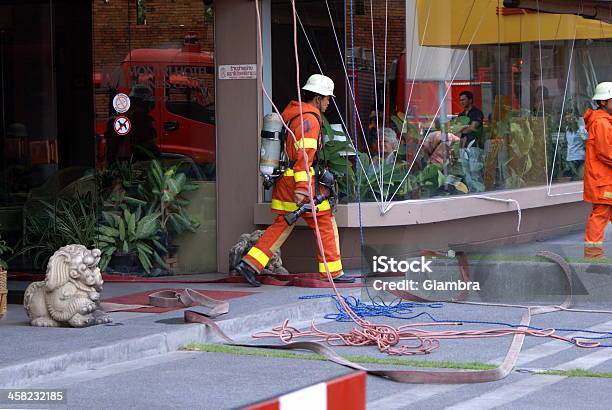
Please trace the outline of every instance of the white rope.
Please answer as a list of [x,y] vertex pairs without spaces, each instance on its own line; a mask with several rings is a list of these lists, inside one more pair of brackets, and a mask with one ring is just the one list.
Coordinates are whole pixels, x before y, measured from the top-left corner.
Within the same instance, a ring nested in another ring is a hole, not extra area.
[[[320,73],[324,74],[309,37],[301,20],[299,16],[296,11],[296,16],[306,40],[309,47],[314,58]],[[355,152],[357,154],[358,151],[356,146],[354,144],[348,128],[343,118],[340,110],[335,99],[331,99],[338,113],[341,122],[347,134],[347,138]],[[378,205],[382,209],[379,202],[375,192],[369,180],[370,179],[365,178],[371,190]],[[361,161],[357,157],[357,162],[360,166],[365,176],[366,172]]]
[[[357,123],[359,124],[361,131],[366,147],[370,161],[373,159],[368,145],[366,136],[357,106],[354,91],[351,86],[345,62],[340,45],[329,5],[328,0],[324,0],[326,5],[330,22],[333,32],[337,47],[344,71],[347,84],[347,87],[350,92],[357,119]],[[376,194],[373,189],[372,192],[379,207],[382,209],[383,204],[377,200]],[[379,192],[383,192],[382,188],[379,181]],[[358,156],[358,152],[356,149],[356,153]],[[355,75],[354,71],[352,75]]]
[[[413,160],[405,176],[391,198],[387,201],[384,200],[388,195],[390,184],[384,197],[382,196],[383,192],[384,182],[383,178],[384,172],[384,165],[381,160],[381,168],[380,180],[376,177],[380,189],[381,201],[383,205],[381,209],[376,193],[367,176],[365,177],[383,216],[397,204],[402,203],[413,203],[445,200],[445,201],[472,197],[474,198],[516,205],[518,216],[517,232],[521,230],[522,212],[518,200],[497,198],[483,195],[472,195],[449,198],[431,198],[424,200],[412,200],[391,202],[395,196],[411,171],[422,148],[424,142],[424,138],[420,144]],[[328,2],[327,0],[326,4],[330,21],[343,66],[345,75],[363,137],[366,143],[369,159],[372,160],[372,155],[367,144],[367,139],[359,115],[357,108],[355,96],[348,77],[348,73],[341,50]],[[545,156],[547,159],[546,127],[544,97],[542,53],[541,37],[539,15],[538,18],[539,45],[540,67],[541,105],[544,127],[544,146]],[[450,82],[452,84],[457,75],[466,56],[469,51],[476,34],[483,21],[484,13],[461,58]],[[410,103],[416,79],[416,74],[419,68],[421,61],[421,56],[423,47],[420,47],[416,65],[414,69],[413,79],[406,107],[405,113],[407,113]],[[370,6],[372,26],[372,51],[374,68],[375,90],[375,97],[377,102],[376,67],[376,59],[373,26],[373,19],[372,0]],[[572,50],[570,56],[570,62],[566,82],[562,112],[563,113],[568,86],[575,43],[576,27],[572,45]],[[297,16],[310,49],[321,73],[322,69],[317,58],[313,47],[302,23],[298,16]],[[431,122],[426,132],[430,131],[432,127],[436,116],[438,115],[450,89],[450,84],[446,89],[445,93]],[[565,193],[551,194],[552,176],[551,171],[550,183],[547,183],[547,196],[551,197],[558,196],[582,193],[582,191]],[[387,36],[387,10],[386,8],[385,21],[385,55],[384,76],[386,80],[386,58]],[[352,147],[357,151],[342,115],[340,115],[340,120],[346,130]],[[553,163],[553,170],[560,137],[558,132]],[[400,142],[407,119],[407,115],[404,115],[402,129],[400,132]],[[431,7],[430,2],[425,25],[426,31],[428,26]],[[378,104],[375,104],[376,114],[376,125],[378,131]],[[386,89],[383,91],[384,99],[383,108],[386,104]],[[361,161],[358,160],[362,170],[366,175],[366,171]],[[548,174],[548,165],[546,159],[545,163],[547,176]],[[380,135],[377,131],[377,138],[380,146]],[[334,103],[339,114],[340,111],[335,100]],[[394,166],[397,159],[397,155],[394,159]],[[558,128],[561,128],[561,120]],[[374,169],[375,173],[379,172]],[[412,53],[410,57],[412,60]]]
[[478,195],[476,196],[472,196],[475,198],[492,201],[496,202],[500,202],[510,204],[515,204],[517,209],[518,218],[517,227],[517,232],[520,232],[521,223],[522,219],[522,211],[520,205],[520,204],[517,200],[508,198],[508,199],[497,198],[483,195]]
[[[453,301],[450,303],[463,304],[486,306],[511,307],[514,308],[537,308],[544,307],[546,306],[534,305],[532,306],[528,305],[524,305],[501,303],[480,302],[470,301]],[[567,308],[559,305],[555,305],[554,308],[564,311],[572,312],[585,313],[593,313],[612,314],[612,311],[608,310],[597,310],[574,308]]]
[[387,207],[386,211],[383,216],[391,210],[395,206],[399,204],[407,204],[405,203],[413,204],[422,203],[441,202],[470,199],[469,198],[479,199],[497,202],[516,205],[517,214],[518,218],[517,227],[517,232],[519,232],[521,227],[522,219],[522,212],[520,204],[517,200],[508,198],[497,198],[484,195],[467,195],[465,196],[460,196],[446,197],[412,200],[396,201],[392,203]]
[[[384,130],[386,126],[386,102],[387,94],[386,96],[387,86],[387,53],[388,31],[388,0],[385,0],[385,29],[384,44],[383,79],[383,133],[383,145],[384,143]],[[384,172],[385,160],[381,164],[381,179],[385,178],[384,177]],[[397,149],[394,158],[394,162],[397,155]],[[382,185],[384,190],[384,179]],[[386,193],[388,196],[388,188]],[[381,193],[381,199],[383,194]],[[377,115],[378,118],[378,112]],[[377,132],[378,135],[378,129]],[[384,155],[384,149],[383,152]]]
[[[567,91],[569,87],[569,81],[571,73],[577,30],[578,24],[575,18],[574,33],[570,52],[570,56],[563,98],[557,134],[556,137],[556,141],[551,169],[550,176],[547,175],[547,197],[554,197],[579,194],[584,192],[583,190],[574,192],[551,194],[552,185],[559,142],[564,115],[566,96],[567,98]],[[546,164],[548,160],[545,149],[545,160]],[[542,66],[542,62],[540,60],[540,66]],[[546,136],[545,141],[546,143]]]
[[[522,220],[522,212],[519,201],[512,199],[497,198],[484,195],[473,195],[448,198],[430,198],[426,200],[412,200],[392,202],[393,198],[399,190],[399,186],[393,196],[389,200],[385,208],[382,213],[383,216],[392,209],[396,204],[403,203],[412,203],[438,201],[449,201],[467,198],[473,198],[516,205],[518,217],[517,228],[517,233],[520,229]],[[454,73],[450,83],[452,84],[469,50],[477,32],[481,25],[484,17],[484,12],[477,27],[474,32],[466,49]],[[411,170],[422,148],[425,139],[423,138],[420,144],[409,169],[408,170],[406,175],[399,185],[401,186]],[[449,85],[435,114],[434,119],[438,114],[442,105],[443,104],[450,89],[450,85]],[[427,131],[428,134],[433,124],[433,120]],[[404,121],[405,122],[407,116],[405,114]],[[410,101],[409,99],[406,110]],[[417,62],[417,69],[418,67],[418,60]]]
[[[263,59],[259,63],[258,69],[261,83],[260,83],[262,91],[265,96],[270,103],[272,107],[274,112],[278,114],[280,120],[286,130],[293,140],[293,143],[296,143],[297,139],[295,135],[287,123],[283,120],[281,112],[278,108],[274,103],[265,86],[264,80]],[[258,47],[260,55],[264,56],[263,55],[262,25],[260,12],[259,7],[259,3],[255,1],[257,20],[257,31]]]
[[[419,67],[420,67],[422,51],[424,47],[420,46],[417,58],[416,64],[413,71],[411,86],[409,94],[404,112],[404,118],[402,121],[402,126],[400,130],[400,136],[399,141],[400,147],[402,141],[403,131],[406,126],[407,122],[407,115],[410,104]],[[431,8],[432,3],[431,0],[428,4],[428,9],[425,23],[424,28],[424,36],[427,32],[430,16]],[[395,155],[392,169],[389,181],[392,181],[394,171],[397,159],[397,155]],[[416,9],[415,9],[413,21],[413,27],[417,26],[416,25]],[[384,198],[388,197],[389,191],[390,183]],[[410,59],[412,62],[413,54],[414,53],[410,53]],[[408,72],[408,68],[406,65],[406,72]],[[405,58],[406,64],[407,66],[407,58]],[[406,48],[406,54],[408,51]]]
[[[379,132],[379,124],[378,117],[379,113],[378,108],[377,75],[376,68],[376,61],[375,46],[373,12],[373,0],[370,0],[370,9],[371,31],[372,53],[373,65],[374,93],[375,103],[376,125],[377,146],[379,163],[381,172],[379,185],[381,188],[381,199],[384,204],[384,198],[382,197],[382,193],[384,185],[383,178],[383,171],[384,164],[382,164],[383,154],[384,149],[381,150],[381,136]],[[375,167],[373,167],[377,178]],[[353,51],[353,57],[354,55],[354,49]],[[384,143],[384,137],[383,139],[383,145]]]
[[[547,196],[550,197],[570,195],[582,193],[582,191],[565,193],[551,194],[552,177],[553,173],[551,169],[550,183],[548,183],[548,175],[546,131],[546,123],[544,97],[543,75],[542,52],[539,7],[539,0],[538,1],[538,22],[539,44],[540,70],[541,106],[543,119],[544,135],[544,145],[545,161],[547,180]],[[496,198],[483,195],[474,195],[469,197],[498,202],[508,203],[516,205],[518,217],[517,231],[520,231],[522,216],[520,204],[517,200]],[[415,200],[399,201],[391,203],[395,195],[399,190],[399,186],[392,197],[388,202],[382,213],[384,215],[398,203],[413,203],[422,201],[443,200],[453,200],[467,197],[442,198],[438,198],[423,200]],[[577,26],[576,24],[569,64],[561,116],[563,115],[565,100],[569,83],[569,77],[571,69],[571,65],[575,42]],[[406,177],[410,172],[425,140],[423,139],[420,144],[414,159],[407,173]],[[558,132],[552,168],[554,171],[554,159],[558,150],[559,136]],[[457,68],[459,69],[465,56],[465,52]],[[473,40],[473,36],[466,50],[466,54]],[[441,104],[434,116],[434,119],[438,114]],[[560,130],[562,117],[561,117],[559,125]],[[445,98],[448,91],[448,88],[444,97]],[[456,71],[451,83],[456,75]],[[479,25],[479,27],[482,22],[482,18]],[[428,133],[431,128],[431,124],[428,131]],[[404,180],[402,180],[401,186]]]
[[[455,79],[465,58],[468,53],[478,31],[484,19],[486,12],[482,12],[482,14],[478,24],[474,31],[470,40],[462,56],[441,100],[436,112],[434,115],[426,133],[427,134],[429,133],[441,109],[451,88],[452,83]],[[393,199],[409,175],[416,161],[425,141],[424,137],[420,143],[412,162],[404,177],[398,186],[391,198],[387,202],[386,206],[383,210],[383,215],[387,212]],[[492,0],[489,0],[483,10],[487,10]]]
[[543,73],[542,48],[541,35],[541,17],[539,4],[539,0],[536,0],[537,11],[538,41],[539,60],[540,82],[541,105],[542,113],[543,130],[544,146],[544,157],[545,172],[548,180],[548,164],[547,143],[546,120],[545,111],[544,96]]

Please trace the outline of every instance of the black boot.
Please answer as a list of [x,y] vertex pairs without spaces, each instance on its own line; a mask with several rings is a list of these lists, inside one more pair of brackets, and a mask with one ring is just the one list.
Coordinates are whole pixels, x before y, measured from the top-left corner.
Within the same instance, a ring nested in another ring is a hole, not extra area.
[[243,261],[241,261],[235,268],[237,272],[241,274],[251,286],[256,287],[261,286],[261,283],[257,281],[256,277],[257,273],[252,267]]
[[[334,283],[344,284],[349,283],[353,283],[356,281],[354,277],[347,276],[344,274],[332,279]],[[323,281],[328,281],[328,277],[324,277],[319,279]]]
[[343,276],[338,277],[333,279],[333,282],[342,284],[345,283],[355,283],[355,278],[346,276],[343,275]]

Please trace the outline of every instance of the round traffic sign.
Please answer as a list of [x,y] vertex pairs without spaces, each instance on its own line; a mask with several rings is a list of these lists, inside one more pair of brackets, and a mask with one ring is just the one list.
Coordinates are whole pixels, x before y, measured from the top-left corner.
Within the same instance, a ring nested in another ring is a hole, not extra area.
[[127,117],[123,116],[119,116],[115,119],[114,124],[114,128],[115,132],[119,135],[125,135],[129,133],[131,129],[131,123],[129,119]]
[[131,102],[129,96],[123,93],[118,93],[120,94],[115,95],[113,99],[113,107],[117,113],[124,113],[128,111],[131,105]]

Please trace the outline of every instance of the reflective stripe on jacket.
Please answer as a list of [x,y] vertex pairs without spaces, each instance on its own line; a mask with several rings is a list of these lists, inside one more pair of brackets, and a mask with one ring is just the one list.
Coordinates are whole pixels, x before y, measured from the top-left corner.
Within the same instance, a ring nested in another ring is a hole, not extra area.
[[[285,109],[282,114],[283,121],[290,122],[289,127],[296,137],[287,132],[286,148],[289,161],[295,165],[289,169],[275,183],[272,194],[272,210],[276,213],[284,213],[293,211],[298,208],[294,201],[295,192],[309,195],[308,180],[310,175],[312,194],[316,196],[314,172],[312,166],[317,151],[321,129],[319,122],[320,111],[314,106],[305,102],[301,102],[302,122],[300,118],[300,102],[292,101]],[[328,200],[317,206],[320,212],[326,212],[332,210]]]

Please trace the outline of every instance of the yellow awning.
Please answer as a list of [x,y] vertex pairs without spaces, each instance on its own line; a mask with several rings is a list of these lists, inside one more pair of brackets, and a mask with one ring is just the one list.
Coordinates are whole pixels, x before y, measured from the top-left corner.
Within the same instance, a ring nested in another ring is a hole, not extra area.
[[459,46],[483,44],[514,43],[556,40],[586,39],[612,38],[612,25],[601,21],[586,19],[579,16],[543,13],[518,9],[503,8],[503,0],[417,0],[417,16],[420,42],[425,46]]

